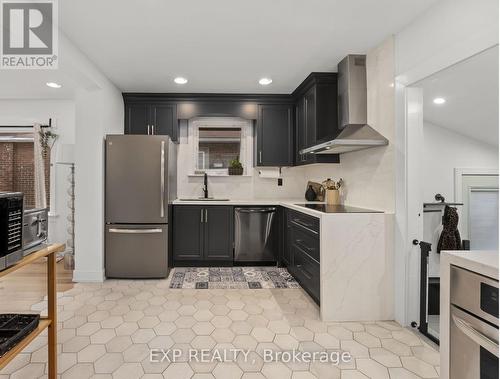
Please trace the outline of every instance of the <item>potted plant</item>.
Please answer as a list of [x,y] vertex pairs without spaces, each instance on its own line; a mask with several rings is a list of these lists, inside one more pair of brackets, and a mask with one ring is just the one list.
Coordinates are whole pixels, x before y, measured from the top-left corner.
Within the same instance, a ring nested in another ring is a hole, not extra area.
[[228,170],[228,174],[231,175],[242,175],[243,173],[243,167],[240,161],[238,156],[236,159],[230,161],[230,164]]
[[50,149],[51,149],[55,142],[55,141],[58,137],[58,135],[50,130],[51,129],[47,128],[44,130],[40,130],[39,134],[40,142],[42,149],[42,154],[45,156]]

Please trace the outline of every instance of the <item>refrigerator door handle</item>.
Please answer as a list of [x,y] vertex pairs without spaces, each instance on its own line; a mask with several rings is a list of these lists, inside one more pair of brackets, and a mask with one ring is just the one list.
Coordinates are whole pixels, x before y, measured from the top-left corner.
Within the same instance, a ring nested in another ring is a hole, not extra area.
[[162,229],[158,228],[144,229],[137,229],[117,228],[110,228],[109,231],[110,233],[131,234],[147,234],[162,233]]
[[165,141],[161,141],[161,160],[160,187],[160,197],[161,195],[160,202],[160,217],[163,218],[164,216],[164,208],[165,186]]

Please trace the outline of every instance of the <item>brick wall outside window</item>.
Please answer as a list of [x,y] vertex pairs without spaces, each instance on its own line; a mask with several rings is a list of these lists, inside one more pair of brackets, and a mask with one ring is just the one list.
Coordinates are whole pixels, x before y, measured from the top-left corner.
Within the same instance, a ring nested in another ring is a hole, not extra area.
[[[17,142],[13,143],[5,142],[0,142],[0,191],[7,191],[24,192],[25,208],[31,208],[35,206],[34,201],[34,154],[33,143],[29,142]],[[50,150],[44,155],[45,173],[45,183],[47,199],[47,203],[49,206],[50,192]]]

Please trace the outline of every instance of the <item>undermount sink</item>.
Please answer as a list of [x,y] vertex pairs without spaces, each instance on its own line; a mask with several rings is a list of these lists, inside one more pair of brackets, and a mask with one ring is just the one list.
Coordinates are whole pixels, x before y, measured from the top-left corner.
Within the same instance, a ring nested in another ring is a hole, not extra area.
[[210,198],[212,197],[206,198],[201,197],[199,198],[194,198],[178,199],[181,201],[228,201],[231,199]]

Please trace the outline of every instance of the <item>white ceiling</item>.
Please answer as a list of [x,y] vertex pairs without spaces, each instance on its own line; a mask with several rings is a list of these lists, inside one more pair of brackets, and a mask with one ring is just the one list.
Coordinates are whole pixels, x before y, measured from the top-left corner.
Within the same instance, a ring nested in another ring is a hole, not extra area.
[[[397,32],[437,0],[255,0],[247,1],[225,0],[127,0],[66,0],[59,2],[60,24],[66,35],[123,91],[166,92],[213,92],[290,93],[311,71],[336,71],[336,64],[348,53],[365,53],[391,34]],[[267,87],[258,86],[257,80],[264,76],[273,78],[273,83]],[[180,86],[172,82],[175,76],[186,76],[189,80],[188,85]]]
[[[463,135],[471,137],[489,144],[498,146],[499,128],[499,61],[498,56],[499,52],[498,45],[433,75],[415,85],[423,88],[424,98],[424,120],[433,124],[447,128]],[[433,99],[440,97],[445,99],[446,103],[439,105],[434,104]]]

